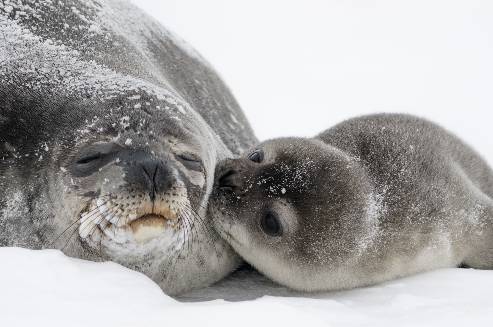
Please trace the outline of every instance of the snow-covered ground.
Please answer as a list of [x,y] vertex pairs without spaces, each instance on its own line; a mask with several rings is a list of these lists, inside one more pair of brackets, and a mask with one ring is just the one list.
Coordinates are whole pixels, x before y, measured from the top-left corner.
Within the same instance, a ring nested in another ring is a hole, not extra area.
[[[57,251],[51,250],[36,251],[16,248],[0,248],[0,260],[2,264],[0,271],[0,326],[72,326],[133,326],[216,326],[370,326],[491,326],[493,319],[493,272],[465,269],[447,269],[398,280],[373,287],[343,292],[303,296],[275,286],[258,276],[237,276],[210,289],[191,294],[187,300],[192,302],[179,302],[163,294],[156,284],[143,275],[112,263],[95,263],[69,258]],[[217,297],[226,297],[229,301],[222,300]]]
[[[397,1],[255,0],[241,1],[219,0],[135,0],[136,3],[192,44],[214,65],[232,89],[261,139],[283,135],[312,135],[345,118],[374,111],[396,111],[418,114],[435,120],[463,137],[493,163],[493,141],[491,124],[493,116],[493,2],[476,0],[450,1]],[[156,285],[143,275],[112,263],[94,263],[68,258],[56,251],[35,251],[0,247],[0,326],[188,326],[381,326],[493,326],[493,271],[450,269],[431,272],[373,287],[329,294],[296,294],[274,285],[257,274],[241,273],[211,288],[190,293],[178,301],[164,295]]]

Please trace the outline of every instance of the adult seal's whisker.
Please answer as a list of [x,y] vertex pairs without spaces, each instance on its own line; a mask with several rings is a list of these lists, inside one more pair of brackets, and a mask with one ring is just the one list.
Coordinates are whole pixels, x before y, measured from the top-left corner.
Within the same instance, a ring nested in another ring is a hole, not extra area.
[[[51,246],[57,242],[62,235],[66,232],[72,227],[77,225],[77,223],[81,222],[81,219],[79,218],[73,221],[59,234],[58,235],[53,241],[49,243],[49,246]],[[83,219],[89,219],[92,213],[96,213],[98,210],[98,208],[96,208],[87,213],[87,216]]]
[[212,244],[214,244],[214,241],[219,238],[219,236],[215,231],[213,227],[206,224],[208,223],[203,220],[203,219],[194,209],[189,206],[185,204],[182,204],[183,206],[187,211],[185,211],[186,213],[187,214],[192,216],[194,220],[198,221],[198,222],[203,230],[204,229],[211,237],[208,241]]

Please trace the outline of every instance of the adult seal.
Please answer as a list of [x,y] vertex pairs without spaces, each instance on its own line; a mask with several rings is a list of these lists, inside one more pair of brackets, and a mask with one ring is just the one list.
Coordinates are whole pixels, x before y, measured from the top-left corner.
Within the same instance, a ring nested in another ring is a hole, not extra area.
[[0,5],[0,245],[62,249],[67,255],[93,260],[112,260],[147,274],[170,295],[214,283],[235,268],[239,260],[232,250],[212,229],[206,210],[213,183],[214,168],[217,161],[230,157],[255,143],[255,137],[236,101],[212,68],[192,49],[131,4],[121,1],[5,1]]
[[210,208],[216,229],[244,259],[275,281],[298,290],[315,291],[344,289],[368,285],[432,269],[464,265],[476,268],[493,269],[493,172],[477,153],[452,134],[432,123],[412,116],[393,114],[382,114],[356,118],[343,122],[311,139],[295,138],[284,138],[268,141],[259,145],[244,158],[227,160],[218,166],[217,187]]

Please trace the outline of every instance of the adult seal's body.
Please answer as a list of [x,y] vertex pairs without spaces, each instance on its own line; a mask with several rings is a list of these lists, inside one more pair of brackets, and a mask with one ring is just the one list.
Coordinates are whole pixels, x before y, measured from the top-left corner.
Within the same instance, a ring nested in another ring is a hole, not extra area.
[[36,248],[60,248],[68,255],[95,260],[112,260],[147,274],[167,292],[173,294],[212,283],[231,271],[239,261],[230,247],[215,234],[205,213],[213,182],[214,167],[217,161],[231,156],[252,145],[255,139],[246,119],[231,94],[216,74],[200,56],[132,5],[119,1],[0,1],[0,245]]
[[477,268],[493,268],[493,172],[475,152],[456,137],[432,123],[412,116],[383,114],[358,118],[341,123],[312,139],[288,138],[273,140],[261,144],[245,158],[226,161],[218,166],[217,188],[210,205],[215,227],[241,256],[273,280],[295,289],[309,291],[344,289],[367,285],[436,268],[464,265]]

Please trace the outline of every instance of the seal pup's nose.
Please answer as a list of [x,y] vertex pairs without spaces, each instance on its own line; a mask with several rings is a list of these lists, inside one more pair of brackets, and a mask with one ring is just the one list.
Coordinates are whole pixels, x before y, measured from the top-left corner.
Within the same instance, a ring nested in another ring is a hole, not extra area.
[[215,174],[215,187],[220,190],[227,191],[232,191],[237,189],[241,187],[242,185],[241,167],[238,167],[238,164],[237,160],[231,159],[226,159],[219,164],[216,169]]
[[233,190],[239,187],[240,186],[238,182],[238,174],[237,170],[229,169],[224,171],[222,175],[218,178],[217,186],[219,189],[226,190]]

